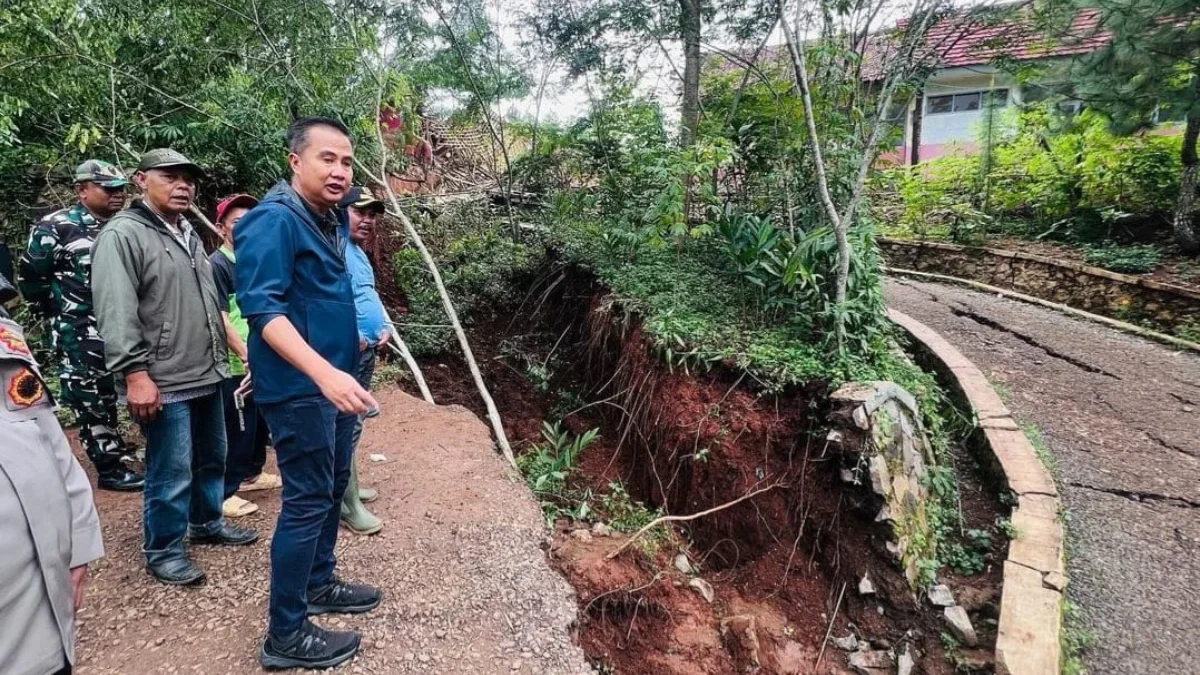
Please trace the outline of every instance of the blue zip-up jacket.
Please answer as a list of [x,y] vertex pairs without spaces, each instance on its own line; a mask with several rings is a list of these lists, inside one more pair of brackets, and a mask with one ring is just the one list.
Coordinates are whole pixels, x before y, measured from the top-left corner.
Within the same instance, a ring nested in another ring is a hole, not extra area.
[[262,337],[262,328],[277,316],[286,315],[303,339],[320,355],[341,371],[354,373],[359,359],[357,321],[353,286],[346,262],[344,230],[348,227],[344,211],[334,209],[339,224],[333,241],[322,232],[316,215],[289,184],[282,180],[240,221],[234,232],[236,257],[235,282],[237,301],[251,328],[248,346],[256,402],[270,404],[320,394],[317,384],[274,351]]

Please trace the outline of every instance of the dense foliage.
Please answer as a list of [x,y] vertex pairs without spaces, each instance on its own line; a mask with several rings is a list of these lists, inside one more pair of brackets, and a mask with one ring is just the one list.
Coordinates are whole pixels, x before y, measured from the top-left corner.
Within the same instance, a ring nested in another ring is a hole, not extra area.
[[1104,0],[1043,0],[1037,9],[1051,36],[1062,36],[1079,12],[1095,12],[1096,20],[1093,33],[1062,38],[1069,42],[1103,37],[1098,46],[1062,63],[1048,63],[1041,78],[1054,84],[1053,88],[1103,113],[1116,131],[1127,134],[1151,128],[1163,119],[1183,121],[1183,141],[1177,148],[1179,159],[1175,181],[1178,186],[1171,227],[1176,245],[1188,254],[1200,253],[1200,240],[1193,222],[1198,170],[1197,143],[1200,133],[1200,25],[1195,20],[1197,6],[1195,0],[1125,0],[1117,3]]
[[1067,118],[1048,102],[1016,112],[1010,136],[996,140],[985,165],[980,155],[950,154],[913,167],[894,167],[877,177],[878,209],[894,234],[945,239],[970,244],[995,234],[1037,238],[1048,238],[1086,245],[1117,237],[1148,236],[1167,227],[1178,190],[1180,138],[1175,135],[1147,134],[1122,137],[1111,132],[1105,118],[1092,110]]

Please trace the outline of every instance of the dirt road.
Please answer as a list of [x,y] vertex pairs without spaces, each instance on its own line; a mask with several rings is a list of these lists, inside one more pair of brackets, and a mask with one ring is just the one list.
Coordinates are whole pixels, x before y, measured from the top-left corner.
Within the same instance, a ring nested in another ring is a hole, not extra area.
[[[569,630],[577,614],[572,588],[549,567],[541,547],[546,536],[540,509],[496,454],[485,425],[461,407],[433,407],[394,389],[377,393],[384,415],[368,422],[359,453],[363,483],[377,488],[381,498],[370,507],[387,522],[382,534],[364,539],[343,531],[339,539],[340,574],[382,586],[386,594],[382,607],[364,616],[317,618],[321,625],[358,628],[364,633],[363,652],[335,673],[532,673],[572,675],[591,672],[581,651],[570,641]],[[246,549],[197,548],[194,555],[208,573],[208,583],[191,589],[158,585],[143,570],[140,524],[141,495],[96,492],[108,555],[98,564],[81,618],[79,675],[194,673],[209,675],[260,673],[256,651],[265,627],[269,564],[269,539],[279,509],[277,492],[250,493],[261,512],[239,522],[260,529],[262,541]]]
[[1039,426],[1054,457],[1068,515],[1070,598],[1079,604],[1097,639],[1083,659],[1093,675],[1200,674],[1194,643],[1200,632],[1200,354],[1177,352],[1154,343],[1038,307],[956,287],[894,278],[888,282],[889,304],[938,331],[984,371],[1003,393],[1018,421]]

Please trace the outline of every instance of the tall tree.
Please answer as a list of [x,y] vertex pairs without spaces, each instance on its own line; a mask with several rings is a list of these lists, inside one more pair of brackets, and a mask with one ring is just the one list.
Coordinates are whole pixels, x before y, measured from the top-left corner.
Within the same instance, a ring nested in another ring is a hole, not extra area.
[[[866,195],[866,181],[878,157],[890,126],[889,112],[894,101],[918,91],[949,45],[963,34],[963,27],[974,19],[974,12],[952,13],[950,0],[916,0],[908,5],[909,15],[894,28],[884,30],[880,23],[886,9],[897,9],[886,0],[796,0],[792,3],[781,0],[776,9],[792,66],[795,94],[802,102],[814,177],[824,215],[835,234],[838,256],[835,277],[835,331],[839,351],[846,343],[845,314],[852,250],[849,237]],[[852,119],[859,121],[850,137],[833,138],[829,128],[821,129],[817,102],[822,100],[836,109],[848,110]],[[941,23],[942,31],[932,32]]]
[[[1088,45],[1100,42],[1100,47],[1076,57],[1060,69],[1049,73],[1048,80],[1060,82],[1060,91],[1107,115],[1115,132],[1131,133],[1153,127],[1162,119],[1182,120],[1185,124],[1181,147],[1182,170],[1173,219],[1174,242],[1186,253],[1200,253],[1200,241],[1194,221],[1198,172],[1197,141],[1200,133],[1200,6],[1195,0],[1045,0],[1040,15],[1064,42]],[[1095,27],[1081,32],[1080,27],[1095,16]]]
[[680,9],[679,18],[684,54],[684,69],[682,77],[681,118],[681,146],[687,148],[695,142],[699,120],[701,53],[701,39],[702,25],[700,0],[679,0]]
[[[622,73],[639,69],[639,62],[650,49],[664,56],[680,83],[679,141],[682,148],[690,147],[695,142],[700,116],[701,49],[705,27],[714,17],[719,7],[711,0],[538,0],[530,19],[539,38],[551,45],[563,59],[571,76],[579,76],[589,72]],[[667,43],[682,45],[683,69],[679,69],[666,47]]]

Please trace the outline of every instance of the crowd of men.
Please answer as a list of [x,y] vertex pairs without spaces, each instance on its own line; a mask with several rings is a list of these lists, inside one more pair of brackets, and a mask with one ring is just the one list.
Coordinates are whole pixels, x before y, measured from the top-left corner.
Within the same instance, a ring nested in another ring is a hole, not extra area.
[[[143,549],[147,570],[159,583],[193,585],[206,576],[188,550],[195,545],[250,546],[260,538],[256,530],[232,524],[260,508],[238,494],[282,488],[280,513],[272,540],[269,627],[258,658],[266,668],[324,668],[344,662],[357,652],[361,637],[354,631],[327,631],[308,619],[315,614],[368,612],[382,601],[380,589],[342,580],[334,571],[339,522],[355,533],[375,534],[384,524],[363,505],[378,495],[359,484],[354,454],[365,417],[379,411],[369,390],[378,351],[393,335],[363,246],[385,209],[366,187],[352,187],[354,150],[347,127],[330,118],[302,118],[288,129],[289,180],[280,181],[261,200],[248,194],[234,194],[218,202],[214,221],[223,241],[209,254],[189,219],[203,169],[171,148],[145,152],[133,176],[139,195],[126,205],[129,181],[119,168],[97,159],[82,163],[74,174],[77,202],[36,222],[19,265],[17,284],[33,311],[47,320],[60,364],[60,399],[75,415],[81,443],[96,470],[98,489],[143,492]],[[0,411],[5,447],[0,450],[0,540],[16,554],[0,557],[0,672],[16,675],[69,674],[74,660],[74,613],[82,601],[88,564],[104,554],[90,485],[54,416],[53,401],[19,326],[3,315],[3,303],[13,297],[12,272],[0,264],[0,381],[7,403]],[[135,454],[117,428],[120,405],[140,427],[145,440],[144,476],[132,470]],[[265,471],[268,446],[274,449],[279,475]]]

